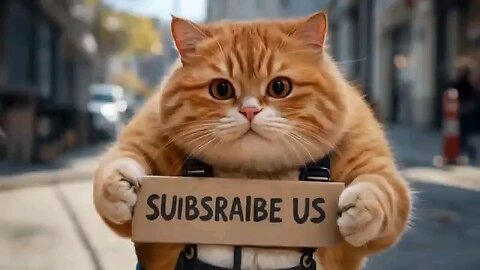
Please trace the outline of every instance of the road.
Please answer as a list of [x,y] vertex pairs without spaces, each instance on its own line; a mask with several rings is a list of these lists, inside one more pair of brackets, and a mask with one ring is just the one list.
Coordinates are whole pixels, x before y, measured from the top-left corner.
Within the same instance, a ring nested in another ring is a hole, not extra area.
[[372,257],[367,264],[367,270],[381,270],[385,269],[394,270],[427,270],[431,269],[440,270],[480,270],[480,193],[478,192],[433,184],[417,183],[412,186],[417,192],[417,198],[412,228],[406,232],[403,238],[396,247],[382,254]]

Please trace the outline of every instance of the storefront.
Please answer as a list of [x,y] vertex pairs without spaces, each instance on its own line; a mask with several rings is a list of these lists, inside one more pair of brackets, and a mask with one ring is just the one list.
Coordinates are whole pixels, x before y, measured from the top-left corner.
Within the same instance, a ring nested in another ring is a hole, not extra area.
[[436,18],[435,25],[438,30],[436,36],[435,75],[435,88],[437,93],[435,101],[435,126],[440,128],[442,120],[442,94],[452,83],[455,80],[457,67],[467,65],[473,67],[480,67],[480,2],[473,0],[458,0],[454,1],[444,0],[439,0],[435,2],[435,10]]
[[66,148],[86,143],[88,128],[86,106],[88,99],[88,86],[92,78],[93,63],[92,58],[82,47],[81,36],[89,30],[82,30],[85,25],[73,18],[68,8],[59,1],[46,5],[44,1],[8,0],[0,2],[0,125],[7,135],[9,142],[9,156],[11,161],[29,161],[34,160],[43,161],[53,159]]

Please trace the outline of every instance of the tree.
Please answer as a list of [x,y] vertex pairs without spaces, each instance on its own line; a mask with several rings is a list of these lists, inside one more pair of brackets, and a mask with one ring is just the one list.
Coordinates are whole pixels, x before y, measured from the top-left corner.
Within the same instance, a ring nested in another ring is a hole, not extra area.
[[118,53],[129,55],[142,54],[162,54],[162,47],[159,34],[156,29],[153,20],[149,18],[122,12],[117,12],[106,9],[102,9],[98,18],[97,34],[101,49],[103,52]]
[[134,72],[133,71],[124,69],[115,75],[113,79],[113,83],[120,85],[126,89],[127,91],[131,91],[135,92],[140,95],[146,97],[150,95],[152,91],[147,87],[142,79]]

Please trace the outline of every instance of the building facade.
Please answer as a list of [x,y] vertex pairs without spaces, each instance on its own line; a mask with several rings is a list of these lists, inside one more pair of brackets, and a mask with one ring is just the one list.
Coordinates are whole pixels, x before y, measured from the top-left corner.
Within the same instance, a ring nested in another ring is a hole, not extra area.
[[440,127],[441,123],[441,97],[443,92],[454,78],[456,64],[462,56],[466,56],[479,63],[479,45],[480,28],[479,17],[480,13],[478,1],[470,0],[363,0],[351,1],[329,1],[328,8],[330,16],[330,40],[332,53],[350,79],[360,84],[368,99],[375,108],[382,119],[396,123],[424,128]]
[[87,112],[88,86],[91,81],[93,60],[96,50],[96,42],[88,27],[90,18],[85,4],[82,0],[68,1],[49,1],[5,0],[0,2],[0,125],[7,135],[9,142],[9,160],[15,161],[48,160],[66,148],[86,143],[88,138],[88,116]]
[[207,21],[214,21],[227,19],[230,20],[246,20],[266,18],[270,19],[281,18],[293,18],[310,14],[320,10],[325,7],[326,0],[247,0],[243,1],[227,0],[209,0],[207,8]]

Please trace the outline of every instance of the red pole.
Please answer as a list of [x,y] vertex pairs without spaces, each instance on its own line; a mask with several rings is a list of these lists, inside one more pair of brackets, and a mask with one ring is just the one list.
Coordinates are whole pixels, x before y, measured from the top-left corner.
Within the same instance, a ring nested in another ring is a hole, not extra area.
[[443,95],[443,158],[445,164],[457,164],[460,153],[460,149],[459,110],[458,91],[453,88],[449,88]]

